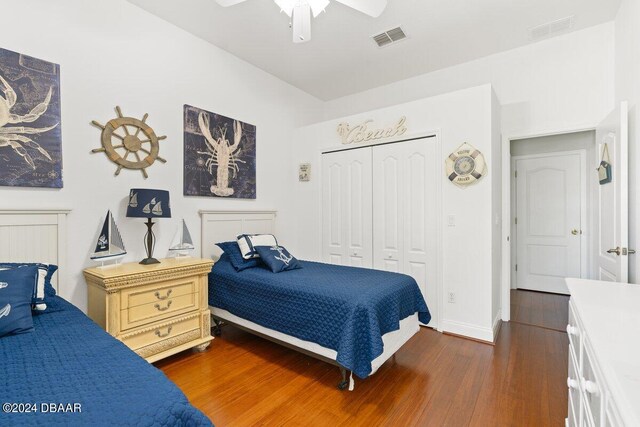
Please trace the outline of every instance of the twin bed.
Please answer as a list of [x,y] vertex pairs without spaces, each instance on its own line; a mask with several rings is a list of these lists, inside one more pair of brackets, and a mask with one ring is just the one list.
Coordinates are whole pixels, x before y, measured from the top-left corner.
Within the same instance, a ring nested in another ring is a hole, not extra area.
[[[214,249],[214,241],[233,240],[239,233],[273,233],[274,212],[202,212],[203,257],[220,257],[210,274],[209,303],[218,333],[221,320],[339,366],[343,375],[338,388],[353,388],[353,374],[363,379],[372,374],[419,330],[419,322],[429,323],[430,315],[416,282],[409,276],[372,270],[337,266],[303,261],[301,269],[274,274],[260,266],[237,273],[225,255]],[[100,328],[76,307],[55,295],[47,299],[48,310],[33,315],[34,332],[3,337],[0,341],[0,376],[4,385],[0,391],[1,403],[11,403],[0,412],[0,425],[117,425],[158,426],[164,425],[205,426],[212,425],[209,419],[190,404],[185,396],[165,375]],[[22,213],[0,212],[0,235],[10,236],[0,252],[1,259],[34,259],[56,263],[64,260],[66,213]],[[48,259],[39,250],[44,246],[50,247]],[[30,242],[20,238],[25,232],[32,236]],[[59,273],[64,278],[64,267]]]
[[[301,261],[302,269],[274,273],[260,266],[238,272],[232,265],[228,256],[215,248],[213,241],[234,240],[237,235],[273,233],[275,212],[202,212],[202,227],[203,257],[219,257],[209,277],[209,304],[216,327],[214,334],[220,333],[220,322],[229,323],[266,338],[338,366],[343,374],[338,387],[354,389],[353,374],[362,379],[371,375],[419,330],[419,322],[429,324],[430,316],[427,306],[415,280],[411,276],[375,270]],[[347,379],[347,370],[353,375]]]
[[[0,401],[3,405],[0,414],[0,426],[86,425],[185,426],[212,426],[211,421],[190,403],[184,394],[160,371],[130,350],[126,345],[109,335],[77,308],[62,298],[48,294],[45,299],[48,308],[42,312],[32,312],[34,330],[28,333],[3,336],[0,340]],[[0,261],[43,262],[61,266],[52,282],[54,292],[58,290],[57,281],[64,282],[66,278],[66,218],[68,211],[0,211]]]

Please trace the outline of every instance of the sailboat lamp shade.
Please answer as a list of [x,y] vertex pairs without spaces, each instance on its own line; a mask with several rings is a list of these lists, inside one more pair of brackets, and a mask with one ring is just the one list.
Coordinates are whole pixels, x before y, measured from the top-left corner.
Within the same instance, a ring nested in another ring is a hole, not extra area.
[[169,191],[153,189],[131,189],[130,191],[127,212],[127,217],[142,218],[171,218],[171,212]]

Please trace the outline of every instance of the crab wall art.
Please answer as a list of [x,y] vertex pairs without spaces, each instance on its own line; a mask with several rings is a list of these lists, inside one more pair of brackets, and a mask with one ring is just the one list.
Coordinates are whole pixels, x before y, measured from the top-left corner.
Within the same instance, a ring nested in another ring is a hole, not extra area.
[[62,188],[62,165],[60,111],[60,69],[59,65],[0,48],[0,185],[6,186]]
[[184,110],[184,195],[250,199],[256,199],[256,127],[252,125],[194,107],[185,105]]

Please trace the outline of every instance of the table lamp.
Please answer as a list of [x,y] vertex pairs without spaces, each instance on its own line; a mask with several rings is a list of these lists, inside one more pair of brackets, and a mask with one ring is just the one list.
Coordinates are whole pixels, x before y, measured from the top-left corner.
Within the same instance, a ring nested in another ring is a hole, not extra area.
[[146,218],[147,231],[145,235],[145,246],[147,257],[139,263],[145,265],[160,263],[157,259],[153,258],[153,254],[155,243],[155,236],[152,230],[154,223],[153,218],[171,218],[170,199],[169,192],[164,190],[150,189],[130,189],[129,201],[127,211],[127,217],[138,218]]

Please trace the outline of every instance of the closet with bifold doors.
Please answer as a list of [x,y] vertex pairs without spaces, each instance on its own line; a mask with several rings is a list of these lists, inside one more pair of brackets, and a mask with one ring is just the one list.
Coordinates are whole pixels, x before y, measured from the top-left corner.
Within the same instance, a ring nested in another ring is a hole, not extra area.
[[439,305],[437,292],[438,270],[437,253],[438,249],[439,175],[438,145],[435,136],[413,140],[326,152],[322,153],[322,256],[324,262],[335,264],[383,270],[411,275],[419,285],[432,315],[431,327],[437,327],[437,312]]

